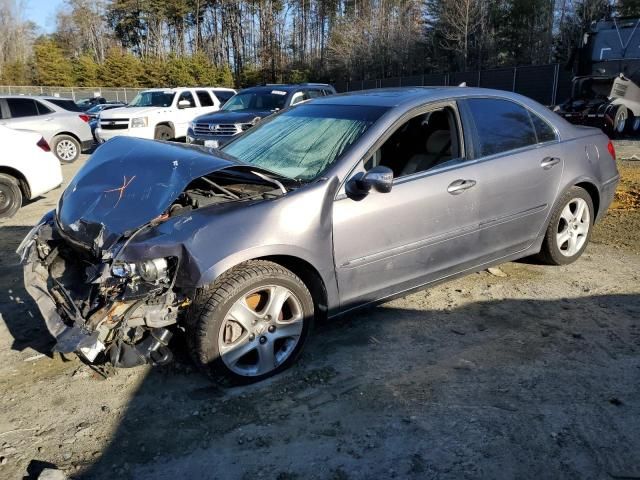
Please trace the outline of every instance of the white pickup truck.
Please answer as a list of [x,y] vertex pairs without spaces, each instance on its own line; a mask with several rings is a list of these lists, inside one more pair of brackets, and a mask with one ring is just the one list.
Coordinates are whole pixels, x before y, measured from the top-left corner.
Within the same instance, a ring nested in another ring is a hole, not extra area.
[[236,93],[234,89],[224,88],[197,88],[150,89],[142,91],[125,107],[112,109],[101,112],[95,134],[99,142],[103,142],[117,136],[128,136],[152,139],[169,140],[186,136],[188,125],[191,120],[200,115],[216,111],[231,97]]

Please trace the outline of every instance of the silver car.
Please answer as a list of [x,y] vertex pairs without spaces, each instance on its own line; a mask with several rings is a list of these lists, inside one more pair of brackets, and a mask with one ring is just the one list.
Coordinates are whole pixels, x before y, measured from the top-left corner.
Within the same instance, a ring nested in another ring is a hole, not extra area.
[[73,100],[55,97],[35,96],[5,96],[0,96],[0,124],[14,129],[29,130],[40,133],[45,139],[58,159],[65,164],[75,161],[83,151],[90,149],[93,144],[93,137],[89,123],[90,117],[80,110]]
[[218,150],[121,137],[101,146],[74,178],[62,196],[57,211],[47,214],[21,244],[26,287],[37,303],[60,352],[78,352],[91,362],[109,361],[118,368],[171,360],[170,339],[177,326],[184,331],[195,362],[216,378],[240,382],[260,380],[288,367],[299,354],[315,319],[338,315],[502,262],[532,255],[551,265],[565,265],[577,260],[587,247],[592,227],[607,211],[619,179],[612,144],[600,130],[574,126],[532,100],[512,93],[460,87],[377,90],[320,98],[273,115]]

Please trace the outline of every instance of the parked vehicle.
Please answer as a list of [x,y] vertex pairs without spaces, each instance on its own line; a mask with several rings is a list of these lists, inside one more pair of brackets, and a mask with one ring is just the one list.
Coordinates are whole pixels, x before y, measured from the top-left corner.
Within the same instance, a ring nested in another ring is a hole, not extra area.
[[97,96],[99,97],[93,97],[80,100],[76,102],[77,107],[82,111],[86,111],[98,105],[106,104],[107,100],[103,97]]
[[36,131],[42,135],[51,148],[56,157],[63,163],[70,163],[75,161],[83,151],[89,150],[93,145],[93,137],[88,123],[89,117],[78,109],[73,100],[55,97],[23,96],[12,96],[2,95],[0,99],[0,124],[12,128]]
[[108,357],[115,367],[164,363],[172,357],[168,344],[175,324],[184,328],[195,362],[215,377],[239,382],[260,380],[289,366],[300,352],[316,318],[340,314],[498,263],[537,254],[548,264],[565,265],[577,260],[587,247],[593,224],[606,213],[619,179],[612,144],[600,130],[575,127],[532,100],[511,92],[456,87],[375,90],[319,98],[272,116],[218,150],[137,139],[116,139],[99,148],[64,191],[57,210],[46,215],[18,248],[25,265],[25,287],[38,304],[60,352],[78,351],[91,363]]
[[577,76],[573,79],[571,97],[553,110],[572,123],[599,127],[611,135],[629,132],[640,132],[640,57],[638,53],[640,46],[640,19],[614,19],[594,23],[589,31],[584,34],[582,46],[577,55]]
[[101,114],[95,133],[98,140],[102,142],[118,136],[129,136],[152,139],[167,140],[186,137],[188,124],[194,117],[205,113],[219,110],[224,101],[235,94],[235,90],[224,88],[175,88],[171,89],[152,89],[140,92],[126,107],[110,110]]
[[86,113],[89,117],[89,124],[93,136],[96,141],[95,130],[97,127],[100,113],[106,110],[116,108],[120,108],[126,106],[126,104],[118,102],[108,103],[99,104],[95,105],[87,110]]
[[52,153],[47,143],[40,133],[11,129],[0,125],[0,143],[3,147],[0,156],[0,218],[10,218],[21,208],[24,199],[31,200],[59,186],[63,180],[60,163]]
[[187,134],[187,143],[192,143],[214,148],[224,145],[235,136],[247,130],[264,118],[280,110],[314,98],[335,94],[335,90],[332,86],[325,84],[306,83],[302,84],[281,85],[283,84],[261,86],[244,89],[231,98],[219,111],[197,117],[190,122]]

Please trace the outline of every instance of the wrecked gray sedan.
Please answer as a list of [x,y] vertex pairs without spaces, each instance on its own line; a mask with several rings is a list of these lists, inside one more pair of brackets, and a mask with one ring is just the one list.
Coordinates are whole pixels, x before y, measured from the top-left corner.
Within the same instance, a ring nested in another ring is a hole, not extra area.
[[119,368],[171,360],[170,339],[177,328],[184,331],[194,360],[213,376],[238,381],[256,381],[288,367],[300,352],[315,319],[335,315],[498,263],[536,254],[547,263],[561,265],[575,261],[586,248],[593,223],[603,215],[611,202],[618,179],[612,144],[599,130],[575,127],[533,101],[515,94],[471,88],[411,88],[362,92],[314,100],[275,115],[218,150],[120,137],[100,147],[71,181],[54,212],[47,214],[21,244],[26,288],[37,303],[60,352],[77,352],[89,362],[109,361]]

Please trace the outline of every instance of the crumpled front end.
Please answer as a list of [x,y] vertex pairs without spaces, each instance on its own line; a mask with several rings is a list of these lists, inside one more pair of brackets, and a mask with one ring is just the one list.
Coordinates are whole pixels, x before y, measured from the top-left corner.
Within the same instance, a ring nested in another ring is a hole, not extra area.
[[25,287],[36,303],[50,332],[56,339],[55,351],[64,353],[77,352],[90,362],[108,360],[116,367],[130,367],[147,363],[164,364],[173,358],[167,345],[172,335],[168,327],[176,323],[179,316],[189,303],[187,296],[176,291],[174,283],[178,262],[171,258],[141,262],[137,264],[114,264],[112,251],[105,251],[102,257],[96,258],[91,250],[83,248],[64,238],[56,224],[54,216],[51,212],[27,236],[17,251],[23,260]]

